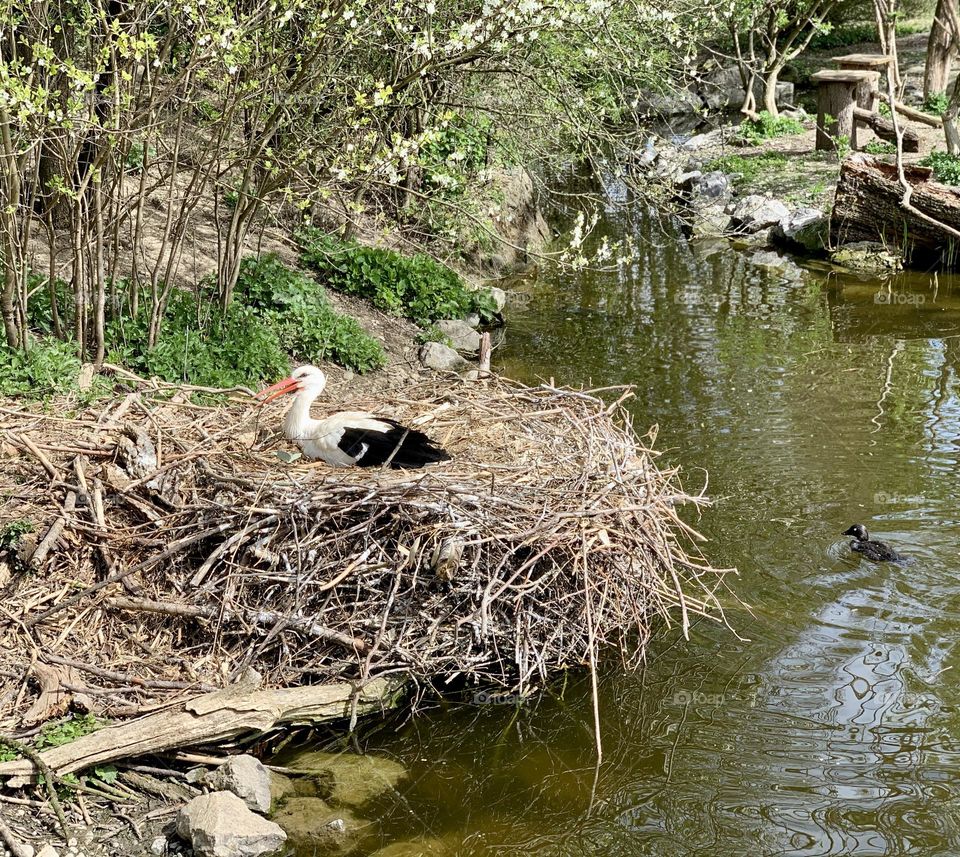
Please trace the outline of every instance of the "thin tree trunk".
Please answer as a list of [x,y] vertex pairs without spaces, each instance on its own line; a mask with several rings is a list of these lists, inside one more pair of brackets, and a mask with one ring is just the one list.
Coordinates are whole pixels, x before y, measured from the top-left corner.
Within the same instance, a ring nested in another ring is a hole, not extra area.
[[20,203],[20,168],[14,148],[9,115],[5,108],[0,108],[0,138],[3,150],[3,187],[6,191],[0,202],[3,206],[3,254],[4,258],[2,291],[0,291],[0,314],[3,320],[5,339],[8,347],[17,348],[21,343],[21,334],[16,321],[15,297],[19,292],[20,278],[23,274],[20,265],[16,246],[16,218]]
[[958,77],[953,89],[948,106],[942,117],[946,145],[948,153],[952,155],[960,154],[960,133],[957,126],[957,118],[960,111],[960,77]]
[[766,71],[764,82],[764,108],[771,116],[776,117],[779,115],[776,92],[779,76],[784,66],[780,63],[775,63],[770,69]]

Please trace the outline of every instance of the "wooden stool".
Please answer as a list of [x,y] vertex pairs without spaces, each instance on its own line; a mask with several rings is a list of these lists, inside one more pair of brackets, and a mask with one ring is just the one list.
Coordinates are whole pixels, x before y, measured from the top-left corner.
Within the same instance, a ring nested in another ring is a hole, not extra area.
[[[850,71],[869,71],[884,74],[890,66],[891,57],[883,54],[858,53],[833,58],[839,70]],[[878,91],[874,89],[872,102],[868,104],[859,102],[858,106],[871,112],[876,112],[876,103]]]
[[875,71],[821,70],[810,76],[818,85],[818,114],[816,140],[816,151],[827,151],[835,149],[835,138],[846,135],[852,149],[857,150],[856,130],[857,126],[854,111],[856,107],[874,103],[878,89],[879,73]]

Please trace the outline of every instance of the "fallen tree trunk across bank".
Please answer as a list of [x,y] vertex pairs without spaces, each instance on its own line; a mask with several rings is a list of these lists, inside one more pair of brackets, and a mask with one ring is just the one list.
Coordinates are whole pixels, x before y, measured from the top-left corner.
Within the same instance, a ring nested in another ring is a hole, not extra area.
[[[658,468],[655,453],[634,434],[624,403],[630,390],[581,391],[489,380],[434,383],[389,400],[339,403],[335,409],[375,410],[427,431],[452,454],[453,461],[414,472],[339,469],[297,459],[277,432],[281,410],[255,408],[247,397],[214,407],[192,404],[171,388],[143,389],[70,418],[22,406],[0,408],[0,450],[7,463],[0,475],[0,522],[27,521],[35,533],[5,553],[4,611],[0,614],[0,732],[10,733],[80,706],[103,718],[131,720],[53,754],[50,766],[62,772],[105,759],[210,741],[329,711],[345,711],[347,688],[371,689],[376,678],[401,674],[421,683],[495,684],[521,694],[533,691],[555,670],[595,665],[603,654],[639,665],[653,621],[678,622],[685,634],[698,614],[723,620],[718,595],[726,575],[699,557],[696,533],[677,516],[678,506],[705,501],[682,491],[675,470]],[[184,697],[227,687],[252,666],[274,690],[203,717]],[[297,709],[319,694],[319,709]],[[30,768],[21,761],[0,771]]]
[[834,246],[862,241],[880,242],[900,253],[907,264],[918,266],[936,265],[954,267],[960,260],[960,247],[940,224],[960,230],[960,190],[934,181],[931,168],[904,164],[905,176],[912,188],[910,208],[903,207],[904,189],[899,180],[896,166],[864,155],[855,155],[846,159],[841,166],[831,221],[831,241]]
[[[397,677],[379,677],[360,687],[349,683],[262,690],[244,683],[192,698],[130,720],[113,724],[62,746],[48,750],[39,756],[51,771],[60,776],[125,758],[159,753],[184,747],[209,744],[249,734],[262,734],[286,723],[318,723],[346,719],[392,708],[404,681]],[[38,773],[30,760],[17,760],[0,763],[0,777],[16,777],[6,784],[14,788],[36,778]]]

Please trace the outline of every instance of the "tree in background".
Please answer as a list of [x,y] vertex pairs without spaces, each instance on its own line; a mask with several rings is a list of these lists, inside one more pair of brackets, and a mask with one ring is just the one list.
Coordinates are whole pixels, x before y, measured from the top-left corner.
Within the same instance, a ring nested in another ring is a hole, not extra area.
[[949,6],[955,0],[938,0],[928,40],[924,74],[923,93],[925,99],[946,91],[951,69],[954,44],[948,20]]
[[338,216],[373,223],[407,221],[434,204],[457,209],[467,162],[480,172],[495,141],[518,163],[600,162],[617,142],[636,90],[663,78],[693,54],[695,23],[716,17],[689,0],[676,0],[669,6],[650,0],[409,0],[176,0],[160,4],[139,0],[43,0],[0,4],[0,226],[3,266],[0,309],[7,347],[28,348],[29,304],[44,296],[45,328],[75,343],[84,358],[103,361],[108,323],[146,311],[148,344],[157,343],[172,292],[182,280],[186,241],[203,215],[214,221],[217,305],[230,307],[243,250],[252,230],[336,211]]
[[741,111],[752,118],[756,117],[756,102],[753,83],[759,78],[762,82],[763,109],[777,117],[776,89],[783,67],[805,50],[815,34],[823,29],[825,21],[837,4],[836,0],[735,0],[725,9],[724,18],[734,43],[736,57],[745,86],[746,97]]

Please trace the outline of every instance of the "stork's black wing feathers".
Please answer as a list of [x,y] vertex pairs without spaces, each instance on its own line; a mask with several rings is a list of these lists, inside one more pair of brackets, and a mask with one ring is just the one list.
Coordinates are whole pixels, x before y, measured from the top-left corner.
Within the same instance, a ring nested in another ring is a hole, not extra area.
[[337,445],[343,452],[355,458],[357,465],[366,467],[381,466],[390,458],[390,467],[394,469],[420,468],[426,465],[450,459],[450,455],[422,432],[408,428],[390,419],[377,417],[377,421],[389,424],[391,428],[386,432],[374,431],[350,427],[345,428]]

